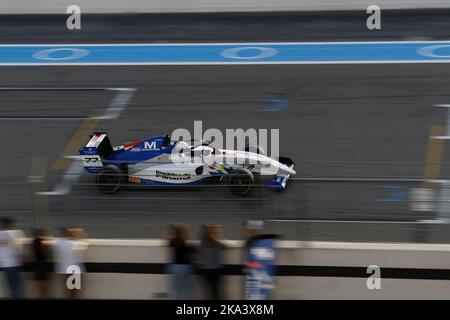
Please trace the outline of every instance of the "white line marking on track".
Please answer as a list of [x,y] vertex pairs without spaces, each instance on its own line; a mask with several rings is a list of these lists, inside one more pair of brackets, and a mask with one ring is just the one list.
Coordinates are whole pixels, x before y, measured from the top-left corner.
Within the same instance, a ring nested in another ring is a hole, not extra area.
[[10,121],[8,120],[15,121],[25,120],[28,121],[33,121],[40,120],[38,121],[47,120],[72,120],[83,120],[87,118],[79,117],[0,117],[0,120],[5,121]]
[[62,181],[55,186],[53,190],[54,191],[37,192],[36,195],[66,195],[71,192],[72,184],[78,181],[80,175],[83,170],[83,166],[80,166],[78,162],[73,162],[66,171],[63,176]]
[[222,43],[218,42],[206,43],[197,43],[199,42],[191,43],[186,42],[184,43],[101,43],[103,44],[96,43],[92,44],[86,43],[64,43],[50,44],[46,43],[40,44],[41,43],[31,44],[1,44],[0,47],[32,47],[41,46],[50,47],[73,46],[89,46],[93,47],[104,46],[172,46],[209,46],[236,45],[300,45],[304,44],[309,45],[309,44],[326,45],[355,44],[422,44],[420,43],[450,44],[450,40],[445,41],[427,40],[420,41],[418,40],[413,41],[346,41],[338,42],[340,41],[318,42],[226,42]]
[[[56,185],[52,191],[40,192],[36,193],[39,195],[54,196],[62,195],[66,195],[70,193],[72,189],[72,185],[77,182],[83,170],[83,167],[79,161],[78,162],[79,158],[75,156],[69,156],[73,159],[71,164],[64,174],[61,182]],[[119,118],[121,114],[130,101],[136,90],[136,88],[104,88],[104,90],[117,91],[116,95],[114,97],[103,115],[98,117],[91,118],[94,119],[115,119]]]
[[300,178],[294,178],[296,177],[288,179],[291,181],[308,181],[331,182],[422,182],[423,180],[424,179],[404,178],[328,178],[324,177],[318,178],[310,178],[306,177]]
[[[124,88],[88,87],[17,87],[0,87],[0,91],[113,91],[117,93],[102,116],[91,118],[94,119],[114,119],[118,118],[132,97],[136,89],[134,88]],[[59,120],[83,120],[87,118],[83,117],[0,117],[0,120],[7,121],[26,121]]]
[[94,117],[93,119],[116,119],[120,117],[120,115],[127,105],[133,96],[136,89],[134,88],[111,88],[107,90],[113,90],[118,92],[116,94],[103,115],[98,117]]
[[284,65],[324,65],[357,64],[415,64],[438,63],[450,63],[450,59],[446,59],[444,60],[376,60],[371,60],[327,61],[247,61],[213,62],[83,62],[70,62],[62,63],[58,62],[50,63],[42,63],[38,62],[34,63],[0,63],[0,66],[130,66],[153,65],[169,66],[170,65],[188,66],[205,65]]
[[436,104],[432,106],[434,107],[443,108],[448,108],[447,111],[447,117],[446,130],[447,128],[446,136],[432,136],[431,139],[443,140],[447,140],[450,139],[450,104]]
[[382,221],[366,220],[368,221],[360,220],[310,220],[304,219],[306,220],[292,219],[273,219],[271,220],[265,220],[272,222],[298,222],[303,223],[301,222],[308,223],[342,223],[365,224],[445,224],[449,222],[449,220],[442,219],[430,220],[403,221]]
[[110,90],[114,90],[118,89],[122,90],[127,88],[116,88],[94,87],[0,87],[0,91],[95,91]]

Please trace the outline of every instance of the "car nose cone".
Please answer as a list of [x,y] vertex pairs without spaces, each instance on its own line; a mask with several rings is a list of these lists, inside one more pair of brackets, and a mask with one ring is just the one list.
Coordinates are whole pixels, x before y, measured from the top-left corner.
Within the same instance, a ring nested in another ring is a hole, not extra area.
[[294,169],[283,164],[280,164],[279,167],[279,173],[282,173],[291,175],[295,175],[296,173],[296,171]]

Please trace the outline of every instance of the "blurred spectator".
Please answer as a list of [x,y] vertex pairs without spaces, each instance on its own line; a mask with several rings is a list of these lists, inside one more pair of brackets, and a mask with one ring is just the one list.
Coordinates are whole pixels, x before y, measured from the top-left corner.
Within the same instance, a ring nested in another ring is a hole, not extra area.
[[44,299],[49,297],[49,280],[50,274],[48,266],[51,260],[51,248],[49,244],[50,239],[42,229],[35,229],[34,233],[34,237],[32,245],[32,254],[33,260],[32,264],[34,273],[34,279],[37,283],[40,298]]
[[195,298],[194,291],[194,278],[193,274],[194,272],[193,263],[195,252],[194,247],[187,242],[189,235],[188,228],[184,225],[171,225],[169,231],[169,243],[172,253],[172,261],[169,267],[169,272],[172,276],[171,291],[172,291],[171,295],[173,299],[182,300],[189,300]]
[[198,265],[201,276],[203,278],[205,287],[206,298],[216,300],[223,299],[221,279],[222,279],[223,265],[223,252],[226,246],[220,241],[222,238],[222,229],[217,225],[203,225],[203,233],[200,244],[198,257],[199,261]]
[[[63,287],[67,293],[67,297],[73,299],[77,299],[81,290],[82,284],[82,275],[85,271],[84,262],[84,254],[87,248],[86,235],[82,229],[76,228],[61,228],[63,236],[64,237],[57,240],[55,248],[55,272],[61,275]],[[73,277],[78,277],[80,287],[75,287],[71,286],[72,280],[77,279]]]
[[5,278],[10,297],[14,299],[18,299],[23,298],[23,286],[21,277],[22,261],[23,256],[22,243],[21,241],[25,236],[23,232],[19,230],[13,230],[14,224],[14,220],[8,217],[0,218],[0,225],[1,229],[0,234],[0,266],[5,274]]
[[244,299],[251,300],[267,300],[272,298],[274,287],[274,279],[276,275],[276,240],[280,237],[276,235],[264,233],[264,221],[260,220],[248,220],[245,227],[246,240],[244,250],[244,265],[243,269],[244,281]]

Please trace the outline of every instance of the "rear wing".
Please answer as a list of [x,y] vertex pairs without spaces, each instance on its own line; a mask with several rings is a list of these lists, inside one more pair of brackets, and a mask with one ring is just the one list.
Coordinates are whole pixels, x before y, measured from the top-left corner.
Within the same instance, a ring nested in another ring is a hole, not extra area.
[[79,150],[83,164],[87,171],[98,171],[103,165],[102,160],[107,157],[113,154],[114,150],[112,146],[107,133],[105,132],[94,132],[94,134],[90,136],[90,140],[87,145]]

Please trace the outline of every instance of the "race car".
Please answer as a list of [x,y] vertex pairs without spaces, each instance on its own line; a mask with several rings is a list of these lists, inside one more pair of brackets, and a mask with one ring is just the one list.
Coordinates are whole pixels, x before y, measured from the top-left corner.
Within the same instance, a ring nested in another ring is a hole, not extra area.
[[289,177],[296,174],[293,161],[289,158],[279,157],[278,161],[264,155],[257,147],[254,153],[247,147],[244,151],[219,149],[211,146],[211,142],[205,141],[171,141],[169,135],[156,136],[149,138],[127,143],[113,147],[106,132],[94,132],[86,146],[79,150],[81,160],[86,171],[96,175],[95,181],[98,188],[103,192],[109,194],[117,192],[122,185],[132,184],[158,186],[186,186],[202,184],[213,181],[225,183],[234,194],[241,195],[247,194],[255,184],[255,177],[266,177],[264,185],[275,190],[284,190]]

